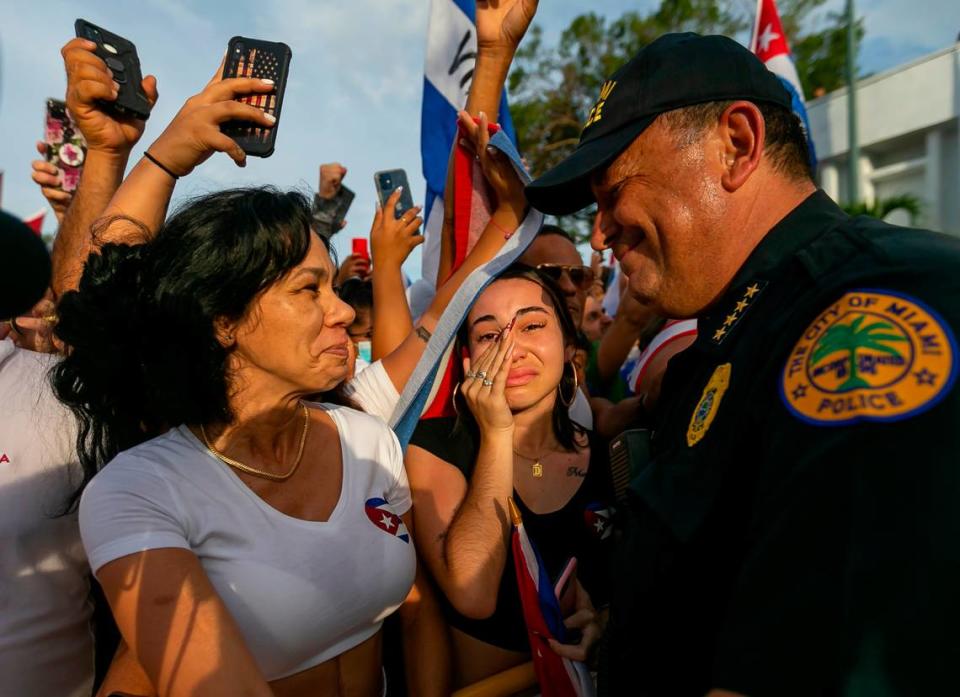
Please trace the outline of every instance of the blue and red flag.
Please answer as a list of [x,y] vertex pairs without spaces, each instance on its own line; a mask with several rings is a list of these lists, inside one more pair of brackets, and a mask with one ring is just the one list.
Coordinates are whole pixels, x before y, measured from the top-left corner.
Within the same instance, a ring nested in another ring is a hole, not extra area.
[[519,592],[529,639],[533,664],[541,692],[541,697],[592,697],[595,693],[591,677],[584,663],[560,656],[551,649],[548,642],[552,638],[564,644],[566,637],[566,630],[555,589],[547,573],[540,556],[525,530],[520,513],[512,499],[509,503],[513,522],[512,548]]
[[811,168],[815,173],[817,162],[815,148],[812,139],[804,99],[803,89],[790,51],[779,14],[774,0],[758,0],[756,18],[750,44],[750,50],[755,53],[771,72],[778,76],[791,96],[793,110],[802,121],[807,137]]

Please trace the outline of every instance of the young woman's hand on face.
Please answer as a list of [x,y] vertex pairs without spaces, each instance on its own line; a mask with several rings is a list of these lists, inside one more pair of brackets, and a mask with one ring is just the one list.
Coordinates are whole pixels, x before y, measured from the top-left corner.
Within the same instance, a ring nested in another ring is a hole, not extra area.
[[505,387],[511,364],[514,347],[514,341],[510,333],[512,327],[508,326],[500,335],[498,339],[489,346],[474,363],[468,358],[464,359],[464,370],[465,376],[461,384],[461,390],[468,406],[478,424],[481,434],[489,436],[499,433],[512,432],[514,424],[513,416],[505,397]]

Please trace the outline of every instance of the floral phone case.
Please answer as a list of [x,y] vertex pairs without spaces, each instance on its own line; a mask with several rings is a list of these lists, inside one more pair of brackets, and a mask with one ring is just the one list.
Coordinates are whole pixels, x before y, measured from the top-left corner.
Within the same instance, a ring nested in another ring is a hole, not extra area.
[[87,150],[85,139],[76,126],[63,101],[51,98],[46,101],[45,128],[46,160],[60,169],[60,188],[67,192],[74,192],[78,185]]

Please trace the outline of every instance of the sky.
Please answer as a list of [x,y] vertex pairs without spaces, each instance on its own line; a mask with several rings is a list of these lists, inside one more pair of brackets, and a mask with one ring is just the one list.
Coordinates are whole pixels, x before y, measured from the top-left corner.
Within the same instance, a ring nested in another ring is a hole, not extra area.
[[[174,202],[229,186],[264,184],[315,191],[321,162],[339,161],[349,169],[344,183],[357,193],[346,228],[333,239],[342,259],[349,251],[351,238],[367,236],[375,207],[374,171],[398,168],[407,170],[415,201],[422,202],[424,192],[419,149],[420,109],[429,0],[229,0],[141,0],[125,3],[108,0],[45,0],[41,3],[17,3],[17,12],[5,12],[0,31],[0,170],[4,170],[2,207],[23,218],[45,207],[45,200],[30,179],[30,162],[37,157],[34,142],[41,137],[45,99],[62,95],[66,85],[59,48],[73,36],[73,20],[79,16],[135,42],[144,72],[157,75],[160,96],[132,162],[159,134],[186,99],[200,90],[215,70],[231,36],[238,35],[285,42],[292,48],[293,56],[274,156],[267,159],[249,158],[247,169],[238,169],[226,155],[216,155],[177,185]],[[960,32],[960,1],[950,0],[857,0],[857,13],[865,18],[866,36],[860,55],[860,72],[879,72],[953,44]],[[646,10],[656,5],[654,0],[541,0],[536,20],[550,44],[576,15],[589,10],[615,18],[628,9]],[[419,277],[419,250],[414,251],[404,268],[413,279]],[[828,11],[842,11],[845,0],[828,0],[815,23]],[[52,212],[46,217],[45,232],[55,227]]]

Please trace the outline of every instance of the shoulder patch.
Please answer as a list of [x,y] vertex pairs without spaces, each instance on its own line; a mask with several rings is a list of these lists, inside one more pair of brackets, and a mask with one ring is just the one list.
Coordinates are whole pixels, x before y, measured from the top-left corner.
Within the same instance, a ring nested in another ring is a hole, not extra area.
[[718,366],[713,372],[691,417],[686,437],[688,447],[693,447],[705,436],[715,417],[721,401],[728,387],[731,373],[731,363],[725,363]]
[[789,411],[798,418],[813,425],[834,426],[863,421],[897,421],[921,413],[931,408],[947,395],[956,378],[956,343],[951,327],[930,308],[916,298],[883,289],[860,289],[848,292],[819,315],[807,328],[789,355],[780,383],[781,398]]

